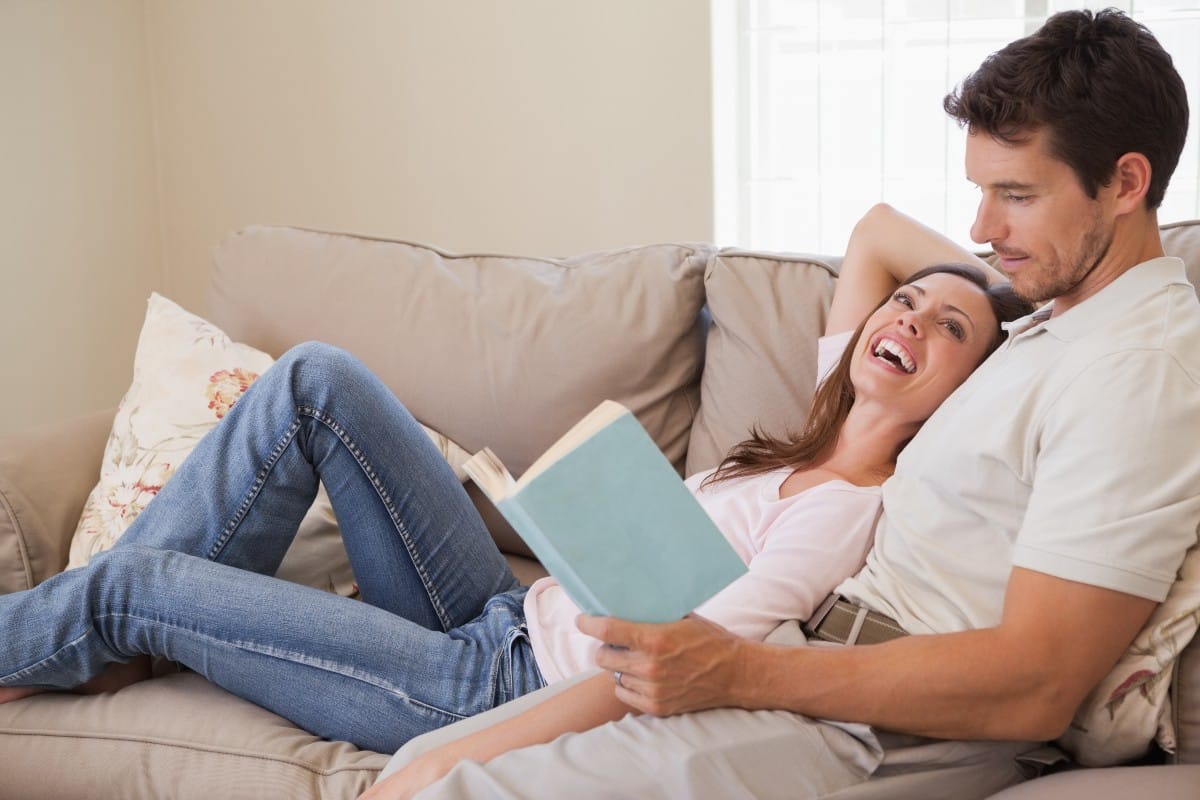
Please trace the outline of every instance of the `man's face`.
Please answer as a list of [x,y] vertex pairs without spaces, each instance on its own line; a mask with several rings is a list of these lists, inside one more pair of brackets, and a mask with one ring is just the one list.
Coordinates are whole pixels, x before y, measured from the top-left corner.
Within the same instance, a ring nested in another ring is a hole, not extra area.
[[982,195],[971,233],[973,241],[991,246],[1000,258],[1000,265],[1019,295],[1031,301],[1057,300],[1056,313],[1081,301],[1100,287],[1104,271],[1092,269],[1106,254],[1113,239],[1113,217],[1106,209],[1107,192],[1102,188],[1096,200],[1088,197],[1071,168],[1046,153],[1041,131],[1019,145],[1003,143],[986,134],[969,134],[966,149],[967,178],[981,189]]

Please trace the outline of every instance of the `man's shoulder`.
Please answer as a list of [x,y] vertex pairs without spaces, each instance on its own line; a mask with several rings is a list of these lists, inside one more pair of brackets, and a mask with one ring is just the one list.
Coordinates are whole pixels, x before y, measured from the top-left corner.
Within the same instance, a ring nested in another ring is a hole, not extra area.
[[1084,333],[1060,342],[1060,347],[1042,382],[1043,396],[1089,397],[1088,404],[1094,407],[1108,397],[1119,405],[1131,402],[1134,395],[1151,404],[1168,400],[1160,392],[1167,392],[1172,402],[1200,408],[1200,305],[1192,285],[1174,283],[1140,299],[1138,303],[1120,309],[1112,308]]
[[1200,375],[1200,303],[1193,286],[1188,281],[1165,281],[1152,290],[1139,295],[1134,302],[1123,305],[1108,305],[1094,310],[1096,318],[1085,334],[1072,342],[1075,355],[1088,360],[1114,355],[1138,353],[1152,354],[1159,353],[1178,360],[1182,366],[1195,374]]
[[1160,352],[1173,358],[1195,374],[1200,375],[1200,314],[1200,305],[1194,288],[1189,284],[1175,284],[1164,286],[1162,291],[1148,298],[1101,330],[1103,335],[1097,338],[1097,344],[1115,353],[1139,351],[1149,353]]

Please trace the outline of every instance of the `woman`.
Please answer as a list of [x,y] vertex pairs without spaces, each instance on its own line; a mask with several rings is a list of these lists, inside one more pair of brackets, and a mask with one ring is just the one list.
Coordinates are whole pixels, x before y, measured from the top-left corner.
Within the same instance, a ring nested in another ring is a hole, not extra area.
[[[527,592],[518,586],[460,485],[411,416],[372,374],[346,354],[318,344],[293,349],[251,387],[221,424],[209,434],[114,549],[27,592],[0,597],[0,702],[25,695],[28,687],[71,689],[103,675],[106,667],[146,655],[167,657],[320,735],[385,752],[421,733],[497,705],[590,664],[595,645],[574,630],[575,610],[549,580]],[[780,620],[802,616],[862,559],[878,505],[877,485],[887,475],[902,444],[1001,339],[997,320],[1013,317],[1006,294],[965,270],[940,268],[918,277],[868,319],[826,387],[798,452],[758,458],[778,447],[759,436],[704,486],[691,482],[739,553],[750,562],[750,572],[699,610],[717,621],[762,637]],[[271,579],[321,479],[326,483],[364,601],[357,602]],[[748,493],[768,490],[782,502],[810,495],[833,521],[811,535],[795,523],[757,531],[735,523]],[[596,711],[579,714],[586,724],[624,713],[608,681],[581,683]]]

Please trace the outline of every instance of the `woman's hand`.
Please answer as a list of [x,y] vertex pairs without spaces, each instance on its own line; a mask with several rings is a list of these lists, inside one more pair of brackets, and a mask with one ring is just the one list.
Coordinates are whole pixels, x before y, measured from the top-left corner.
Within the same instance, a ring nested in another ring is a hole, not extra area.
[[597,656],[597,666],[621,675],[615,696],[622,702],[646,713],[663,716],[724,706],[742,706],[737,692],[746,676],[745,642],[721,627],[698,616],[690,616],[677,622],[662,624],[639,624],[611,618],[579,616],[576,624],[581,631],[606,643]]
[[415,796],[420,791],[446,775],[453,766],[454,761],[441,758],[438,750],[434,750],[416,758],[404,767],[373,786],[360,796],[358,800],[407,800]]
[[603,673],[578,677],[573,684],[569,682],[556,693],[512,716],[429,750],[363,794],[359,800],[395,800],[409,798],[446,775],[456,764],[467,759],[483,763],[511,750],[552,741],[564,733],[585,731],[624,716],[631,710],[614,697],[611,677]]

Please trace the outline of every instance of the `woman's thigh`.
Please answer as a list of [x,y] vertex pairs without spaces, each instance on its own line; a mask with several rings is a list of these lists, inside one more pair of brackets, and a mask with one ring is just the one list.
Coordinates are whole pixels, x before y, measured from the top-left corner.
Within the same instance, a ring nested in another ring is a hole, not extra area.
[[311,342],[291,349],[247,391],[221,423],[208,434],[127,532],[122,542],[177,551],[264,574],[274,573],[316,491],[318,479],[326,484],[363,600],[430,628],[448,630],[474,618],[489,597],[518,585],[460,483],[419,424],[379,378],[346,351]]

